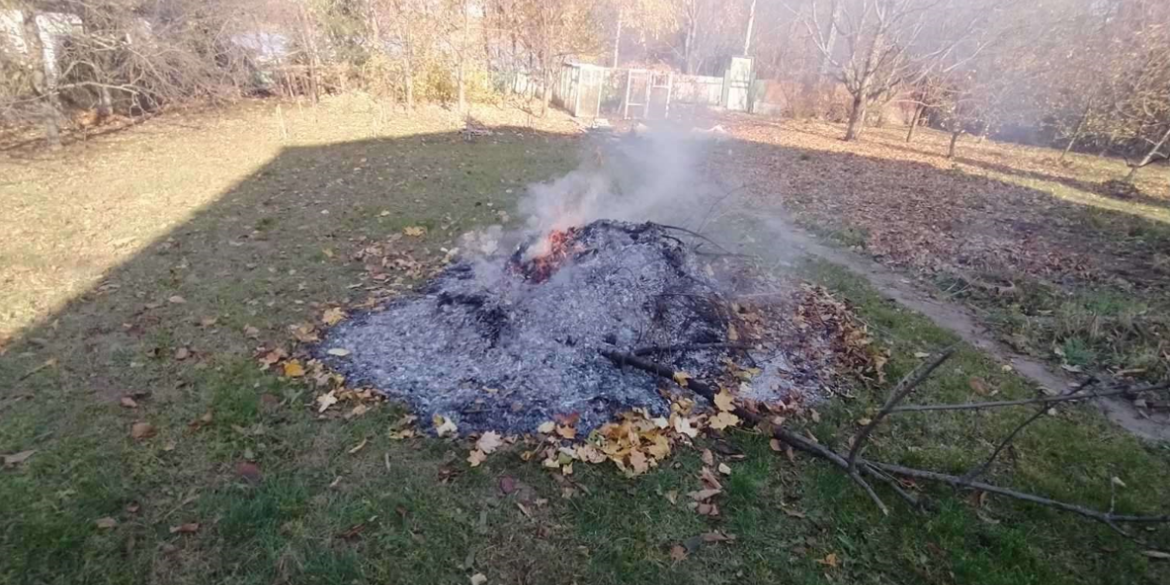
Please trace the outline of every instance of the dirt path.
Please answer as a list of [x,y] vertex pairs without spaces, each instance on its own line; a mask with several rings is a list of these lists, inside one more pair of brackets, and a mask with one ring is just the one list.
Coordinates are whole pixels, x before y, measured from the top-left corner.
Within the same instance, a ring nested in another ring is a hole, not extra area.
[[[932,298],[906,277],[864,256],[839,248],[823,244],[812,234],[779,218],[770,218],[769,222],[775,233],[771,249],[784,250],[784,258],[791,259],[794,251],[842,266],[865,278],[885,296],[908,308],[925,315],[937,325],[956,334],[966,342],[988,353],[1040,387],[1046,394],[1057,394],[1076,382],[1071,377],[1034,358],[1022,355],[995,339],[994,335],[978,322],[974,315],[960,304]],[[1144,417],[1126,401],[1106,399],[1096,401],[1107,418],[1135,435],[1148,440],[1170,441],[1170,426],[1162,415],[1156,418]]]

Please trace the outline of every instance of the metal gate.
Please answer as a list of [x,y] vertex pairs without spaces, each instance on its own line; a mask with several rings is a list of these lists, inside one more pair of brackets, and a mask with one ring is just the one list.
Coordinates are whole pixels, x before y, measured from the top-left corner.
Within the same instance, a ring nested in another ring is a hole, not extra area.
[[635,118],[644,119],[664,119],[668,117],[673,81],[673,72],[662,73],[649,70],[629,69],[626,76],[625,95],[623,102],[622,114],[625,119]]

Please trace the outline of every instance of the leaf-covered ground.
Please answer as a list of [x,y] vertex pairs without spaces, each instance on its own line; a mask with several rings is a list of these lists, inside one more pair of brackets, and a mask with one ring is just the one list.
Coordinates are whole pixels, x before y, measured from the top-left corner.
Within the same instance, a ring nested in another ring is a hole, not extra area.
[[800,121],[777,122],[739,116],[724,123],[743,142],[723,160],[731,181],[745,181],[758,202],[783,205],[798,221],[846,245],[860,249],[884,263],[909,270],[935,285],[943,296],[967,301],[1016,349],[1053,359],[1070,368],[1128,370],[1130,374],[1156,379],[1170,372],[1170,211],[1170,170],[1165,165],[1143,168],[1133,193],[1122,193],[1108,184],[1127,173],[1124,161],[1074,153],[1061,163],[1059,151],[963,138],[953,160],[945,157],[949,135],[923,128],[906,144],[904,128],[871,128],[858,142],[841,142],[842,128],[830,124]]
[[[610,465],[576,465],[571,477],[549,470],[515,446],[477,445],[487,457],[473,467],[467,460],[472,441],[409,436],[400,425],[404,413],[389,404],[323,417],[305,376],[280,376],[257,367],[257,349],[290,345],[297,323],[314,322],[365,295],[369,274],[360,252],[391,241],[407,282],[416,267],[441,260],[455,235],[472,225],[499,221],[527,182],[554,177],[576,166],[579,144],[565,118],[531,121],[523,114],[489,108],[475,114],[497,132],[467,140],[458,118],[437,109],[385,118],[367,102],[348,100],[312,108],[283,107],[286,141],[270,103],[221,114],[162,118],[46,157],[29,152],[4,160],[3,205],[0,272],[3,330],[9,337],[0,354],[0,583],[470,583],[748,583],[1160,583],[1170,577],[1166,563],[1146,552],[1170,546],[1166,530],[1144,531],[1142,547],[1099,526],[1040,508],[917,485],[938,507],[926,516],[897,505],[886,519],[844,477],[815,460],[775,452],[766,437],[737,428],[699,438],[647,473],[630,480]],[[1152,511],[1166,508],[1170,454],[1108,427],[1092,409],[1067,408],[1031,428],[992,474],[1004,483],[1099,506],[1109,505],[1111,477],[1122,478],[1118,510]],[[902,418],[877,433],[873,455],[955,471],[988,453],[991,441],[1027,413]],[[886,377],[893,380],[954,338],[918,316],[892,306],[855,277],[830,265],[806,264],[800,273],[849,301],[890,354]],[[921,392],[922,401],[1024,396],[1033,390],[974,350],[965,347]],[[882,395],[858,386],[854,396],[795,422],[827,444],[840,444]],[[716,470],[718,515],[700,515],[689,493],[711,488],[706,468]]]

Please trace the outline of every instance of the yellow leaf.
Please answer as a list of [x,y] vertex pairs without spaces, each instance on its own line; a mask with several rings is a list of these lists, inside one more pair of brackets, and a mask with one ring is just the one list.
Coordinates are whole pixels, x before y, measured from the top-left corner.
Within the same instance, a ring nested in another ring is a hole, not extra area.
[[336,397],[335,392],[331,390],[328,393],[318,396],[316,400],[318,404],[318,412],[322,413],[338,402],[338,398]]
[[409,226],[403,229],[403,233],[407,236],[414,237],[419,237],[423,236],[426,232],[426,228],[422,226]]
[[456,435],[458,431],[457,425],[452,420],[441,415],[437,414],[433,416],[432,422],[434,423],[436,433],[440,438],[448,435]]
[[578,458],[589,463],[595,464],[604,462],[607,458],[603,452],[592,445],[585,444],[576,449],[576,453]]
[[364,439],[354,447],[348,450],[348,454],[354,454],[364,448],[368,442],[368,439]]
[[341,348],[332,348],[325,352],[329,355],[339,357],[344,357],[349,356],[351,352],[347,349]]
[[482,451],[477,449],[471,451],[469,456],[467,459],[471,467],[477,467],[483,462],[487,459],[487,454]]
[[629,456],[629,462],[632,470],[635,475],[645,473],[649,468],[648,460],[644,454],[639,451],[632,451]]
[[714,402],[717,408],[722,411],[733,411],[735,407],[733,395],[725,389],[724,389],[714,396]]
[[298,360],[290,360],[284,364],[283,368],[284,376],[292,378],[300,377],[304,376],[305,372],[304,368]]
[[688,381],[693,376],[683,371],[678,371],[673,374],[673,379],[676,383],[678,385],[683,388],[687,388]]
[[575,428],[566,425],[556,426],[556,433],[562,437],[566,439],[573,440],[576,436],[576,432]]
[[322,321],[327,325],[333,326],[346,318],[346,314],[342,309],[334,307],[326,310],[322,317]]
[[734,342],[739,340],[739,335],[737,330],[734,325],[729,323],[728,328],[727,334],[728,340]]
[[652,444],[645,448],[645,451],[654,458],[660,460],[669,456],[671,450],[669,441],[665,436],[655,433],[650,438]]
[[556,426],[554,422],[550,421],[545,421],[547,422],[541,424],[537,429],[538,432],[542,434],[550,434],[555,430]]
[[718,471],[725,475],[730,475],[732,471],[730,467],[725,463],[720,463],[718,466]]
[[490,454],[497,450],[504,443],[498,433],[489,431],[482,434],[475,444],[476,449],[483,452],[485,455]]
[[674,422],[673,426],[676,432],[687,436],[691,438],[695,438],[699,431],[692,426],[689,419],[680,415],[672,415]]
[[709,420],[709,426],[717,430],[721,430],[728,427],[738,425],[740,421],[739,417],[727,411],[721,411],[719,414]]
[[839,561],[836,553],[830,553],[822,559],[815,561],[821,564],[833,568],[839,567]]

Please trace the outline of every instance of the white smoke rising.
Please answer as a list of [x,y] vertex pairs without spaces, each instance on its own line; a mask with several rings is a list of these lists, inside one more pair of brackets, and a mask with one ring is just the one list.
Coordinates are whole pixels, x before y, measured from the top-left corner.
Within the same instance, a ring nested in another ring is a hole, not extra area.
[[519,213],[527,219],[527,229],[540,233],[583,225],[599,219],[685,224],[702,221],[702,215],[709,210],[709,201],[715,191],[705,172],[706,153],[713,143],[711,135],[676,129],[657,129],[603,141],[593,149],[592,155],[581,167],[554,181],[530,185],[527,194],[519,203]]

